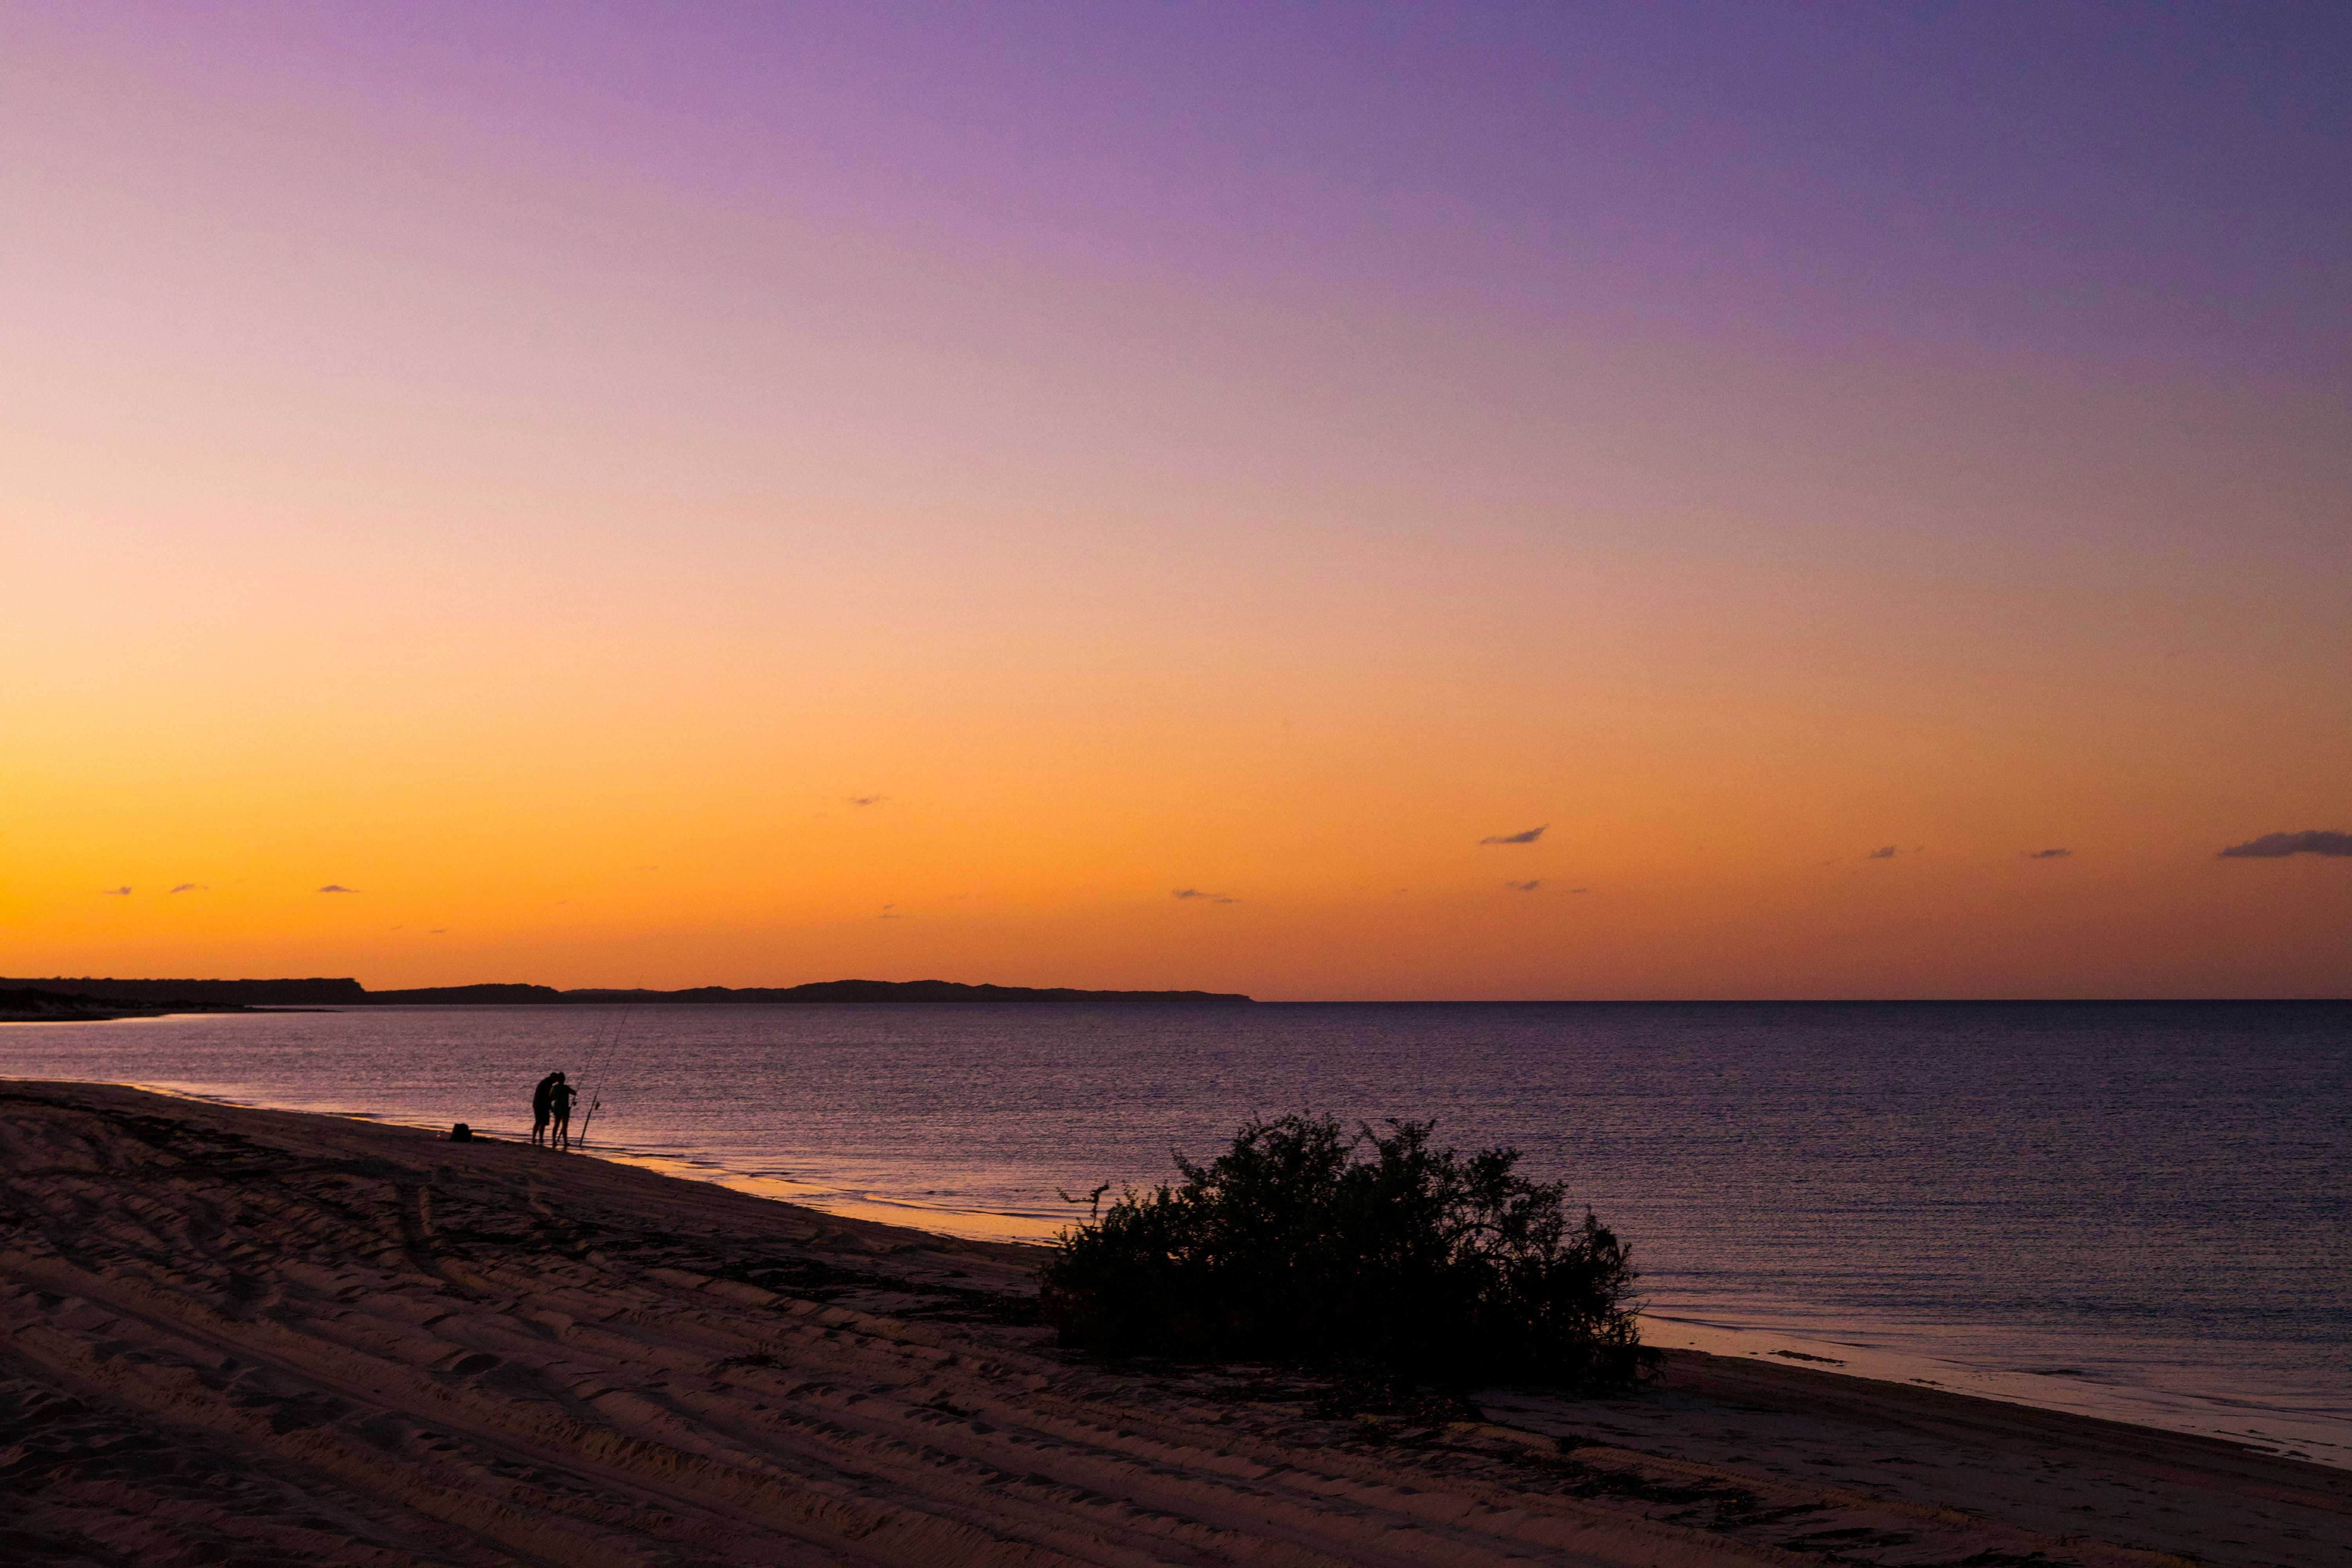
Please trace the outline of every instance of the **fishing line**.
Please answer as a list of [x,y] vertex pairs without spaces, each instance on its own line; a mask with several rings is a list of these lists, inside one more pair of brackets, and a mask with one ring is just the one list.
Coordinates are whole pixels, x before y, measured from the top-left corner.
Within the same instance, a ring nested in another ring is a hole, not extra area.
[[[638,1004],[633,1000],[625,1009],[605,1048],[588,1075],[594,1085],[590,1106],[583,1119],[580,1135],[572,1147],[584,1150],[594,1114],[601,1106],[601,1092],[606,1070],[610,1066],[631,1016]],[[642,976],[637,990],[641,993],[644,988]]]

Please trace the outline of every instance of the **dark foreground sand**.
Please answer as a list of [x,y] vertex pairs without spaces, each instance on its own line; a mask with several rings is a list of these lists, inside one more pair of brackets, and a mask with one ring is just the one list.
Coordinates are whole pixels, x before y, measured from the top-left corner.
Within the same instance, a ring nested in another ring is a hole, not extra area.
[[1905,1387],[1701,1356],[1677,1356],[1664,1388],[1607,1403],[1489,1393],[1484,1422],[1354,1413],[1317,1387],[1267,1375],[1110,1373],[1057,1352],[1024,1299],[1034,1253],[850,1221],[597,1161],[354,1121],[209,1106],[100,1086],[0,1082],[0,1563],[170,1564],[1267,1563],[1271,1564],[1866,1563],[2001,1566],[2028,1563],[2352,1563],[2352,1475],[2218,1444]]

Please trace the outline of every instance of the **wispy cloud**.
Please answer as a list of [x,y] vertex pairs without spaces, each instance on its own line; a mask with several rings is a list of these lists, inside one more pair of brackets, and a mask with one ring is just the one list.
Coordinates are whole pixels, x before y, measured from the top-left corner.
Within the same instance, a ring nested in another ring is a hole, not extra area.
[[883,803],[887,797],[879,794],[871,795],[847,797],[847,804],[859,807],[865,807]]
[[2027,858],[2040,860],[2070,858],[2072,851],[2065,848],[2047,848],[2042,850],[2031,852],[2021,852]]
[[1532,892],[1545,886],[1542,879],[1537,879],[1522,881],[1507,881],[1504,885],[1507,889],[1521,892]]
[[130,896],[133,890],[131,887],[127,885],[119,888],[100,890],[100,896]]
[[1862,858],[1866,859],[1890,859],[1895,858],[1897,851],[1896,847],[1889,845],[1866,853]]
[[1515,834],[1489,836],[1478,841],[1480,847],[1490,846],[1528,844],[1537,842],[1548,828],[1548,824]]
[[2275,832],[2219,850],[2219,858],[2274,858],[2305,853],[2327,857],[2352,857],[2352,832],[2311,829],[2295,832]]
[[434,928],[427,932],[427,934],[446,934],[447,928]]
[[191,883],[184,883],[173,887],[168,890],[173,894],[178,894],[192,890],[207,890],[206,885],[202,885]]
[[1192,888],[1172,889],[1171,897],[1179,900],[1202,900],[1219,904],[1230,904],[1240,901],[1234,898],[1221,893],[1206,891]]
[[335,884],[329,884],[316,889],[319,893],[332,894],[345,894],[355,893],[359,890]]

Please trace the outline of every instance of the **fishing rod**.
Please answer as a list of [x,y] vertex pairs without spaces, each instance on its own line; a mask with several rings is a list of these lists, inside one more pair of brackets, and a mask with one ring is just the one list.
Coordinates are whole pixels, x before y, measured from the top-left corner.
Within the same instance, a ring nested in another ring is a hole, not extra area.
[[633,1001],[624,1011],[607,1045],[592,1071],[593,1081],[595,1085],[590,1106],[583,1120],[581,1132],[572,1148],[584,1149],[594,1114],[601,1104],[601,1090],[605,1069],[611,1063],[630,1016],[637,1004]]

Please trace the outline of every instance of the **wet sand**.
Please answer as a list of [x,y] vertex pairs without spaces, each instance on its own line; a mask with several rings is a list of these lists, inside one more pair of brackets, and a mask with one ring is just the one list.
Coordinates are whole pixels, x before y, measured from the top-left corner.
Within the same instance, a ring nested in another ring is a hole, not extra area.
[[1028,1300],[1034,1248],[957,1240],[817,1212],[596,1160],[336,1118],[218,1107],[106,1086],[0,1082],[0,1558],[11,1563],[603,1564],[1243,1563],[1274,1564],[1868,1563],[1896,1564],[2352,1563],[2352,1473],[2142,1428],[1750,1361],[1677,1353],[1663,1387],[1603,1402],[1487,1391],[1476,1420],[1444,1407],[1366,1412],[1321,1386],[1268,1373],[1099,1369],[1056,1351]]

